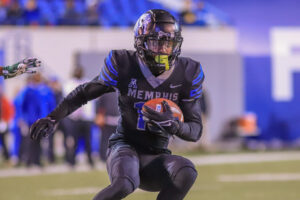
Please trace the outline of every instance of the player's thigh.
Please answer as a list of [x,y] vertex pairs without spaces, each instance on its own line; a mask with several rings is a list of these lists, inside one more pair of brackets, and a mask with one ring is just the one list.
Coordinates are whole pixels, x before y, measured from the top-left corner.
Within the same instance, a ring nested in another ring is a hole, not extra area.
[[129,147],[118,147],[116,148],[112,148],[108,149],[107,168],[108,173],[110,178],[110,180],[112,183],[116,180],[124,178],[128,179],[133,183],[135,188],[137,188],[140,182],[139,171],[139,159],[135,150]]
[[186,167],[196,170],[193,163],[188,159],[181,156],[165,154],[155,156],[144,156],[140,157],[141,166],[140,173],[140,178],[141,182],[140,184],[140,188],[150,191],[160,191],[164,186],[173,182],[176,176],[180,170]]

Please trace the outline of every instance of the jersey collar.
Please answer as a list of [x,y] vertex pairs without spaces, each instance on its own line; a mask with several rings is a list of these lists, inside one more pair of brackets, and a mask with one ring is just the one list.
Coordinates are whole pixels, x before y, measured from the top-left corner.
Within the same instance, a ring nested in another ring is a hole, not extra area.
[[163,72],[163,73],[156,77],[152,74],[150,70],[144,62],[137,56],[138,58],[139,66],[142,72],[142,73],[149,84],[154,88],[156,88],[165,82],[171,75],[174,69],[174,67],[171,67],[171,69],[167,71]]

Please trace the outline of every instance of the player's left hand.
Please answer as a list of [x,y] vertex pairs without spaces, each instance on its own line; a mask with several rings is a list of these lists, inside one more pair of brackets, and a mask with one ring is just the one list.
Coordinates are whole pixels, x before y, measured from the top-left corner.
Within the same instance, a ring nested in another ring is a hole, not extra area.
[[45,117],[45,118],[38,119],[30,128],[30,136],[32,140],[36,140],[38,141],[43,137],[47,137],[54,132],[54,128],[56,123],[57,122],[49,117]]
[[12,78],[16,76],[20,75],[24,73],[28,73],[32,74],[37,72],[34,70],[32,70],[32,68],[36,68],[41,66],[41,61],[36,58],[27,58],[25,59],[12,65],[3,67],[3,75],[5,79]]
[[180,127],[179,120],[174,117],[170,107],[166,101],[162,101],[163,112],[158,112],[145,105],[144,106],[145,110],[144,111],[142,110],[143,117],[147,124],[147,127],[151,132],[161,134],[167,133],[173,135],[177,133]]

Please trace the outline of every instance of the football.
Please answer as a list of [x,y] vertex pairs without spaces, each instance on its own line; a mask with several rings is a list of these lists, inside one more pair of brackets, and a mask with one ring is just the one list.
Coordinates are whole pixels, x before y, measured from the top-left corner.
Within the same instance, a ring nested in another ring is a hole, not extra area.
[[[152,99],[146,102],[145,103],[144,105],[146,105],[151,108],[159,112],[163,112],[162,102],[165,101],[167,102],[170,107],[172,112],[173,112],[173,116],[177,118],[182,122],[184,121],[184,117],[182,112],[178,105],[172,101],[164,98],[154,98],[156,99]],[[142,108],[142,110],[144,110],[144,106]]]

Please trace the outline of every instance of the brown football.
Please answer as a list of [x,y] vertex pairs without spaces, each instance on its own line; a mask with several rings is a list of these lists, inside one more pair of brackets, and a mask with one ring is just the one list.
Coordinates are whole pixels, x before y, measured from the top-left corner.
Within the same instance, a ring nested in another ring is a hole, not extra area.
[[[152,99],[146,102],[145,103],[144,105],[146,105],[151,108],[159,112],[163,112],[162,102],[165,101],[166,101],[171,108],[172,113],[173,111],[173,116],[177,118],[182,122],[184,121],[184,117],[182,112],[178,105],[172,101],[164,98],[154,98],[156,99]],[[144,110],[144,106],[142,108],[142,110]]]

